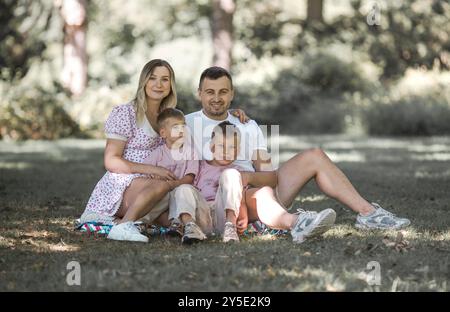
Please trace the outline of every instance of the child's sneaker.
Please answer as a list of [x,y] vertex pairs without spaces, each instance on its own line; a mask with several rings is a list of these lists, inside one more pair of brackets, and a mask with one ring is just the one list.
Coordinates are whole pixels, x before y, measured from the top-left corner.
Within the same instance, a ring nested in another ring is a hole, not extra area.
[[182,244],[191,244],[193,243],[202,241],[206,239],[206,236],[198,226],[198,225],[193,222],[188,222],[184,227],[184,234],[182,238]]
[[356,221],[355,226],[360,229],[380,229],[384,230],[391,229],[400,229],[406,227],[410,225],[410,220],[405,218],[400,218],[389,212],[376,203],[371,203],[376,210],[368,216],[363,216],[358,214]]
[[114,225],[111,229],[107,237],[108,239],[124,241],[146,242],[146,244],[149,240],[147,236],[141,234],[139,230],[134,223],[135,222],[128,221],[130,222],[126,222],[116,225]]
[[180,222],[176,220],[172,220],[167,232],[168,235],[174,237],[182,237],[183,235],[183,226]]
[[227,222],[226,221],[224,230],[223,241],[224,243],[233,242],[239,242],[239,237],[237,233],[237,230],[236,225],[235,225],[231,222]]
[[322,211],[318,213],[313,211],[309,211],[299,210],[299,214],[298,218],[296,222],[291,230],[291,234],[293,238],[293,243],[302,243],[305,239],[316,236],[322,234],[328,230],[332,227],[334,223],[336,218],[336,214],[334,210],[329,208]]

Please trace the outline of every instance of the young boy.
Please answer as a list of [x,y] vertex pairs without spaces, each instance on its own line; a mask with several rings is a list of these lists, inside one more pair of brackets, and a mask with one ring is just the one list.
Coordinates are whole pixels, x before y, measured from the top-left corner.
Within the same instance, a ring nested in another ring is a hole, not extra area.
[[[198,190],[184,196],[183,201],[185,205],[197,206],[203,211],[205,206],[211,208],[212,219],[214,228],[223,235],[223,242],[240,241],[237,232],[238,226],[241,231],[247,226],[248,220],[254,221],[258,219],[271,221],[273,226],[283,229],[290,229],[295,242],[300,242],[309,237],[323,233],[333,225],[335,220],[335,212],[331,209],[327,209],[319,213],[311,212],[302,212],[298,215],[289,213],[281,207],[267,189],[276,185],[276,172],[239,172],[239,167],[232,165],[238,154],[240,135],[238,128],[226,120],[216,126],[212,133],[210,148],[212,153],[212,160],[206,161],[201,161],[199,173],[194,182]],[[266,199],[265,203],[250,202],[251,211],[247,211],[247,199],[252,202],[252,195],[258,192],[263,192],[259,196]],[[247,197],[245,189],[247,185],[255,186]],[[257,204],[258,213],[254,213]],[[243,192],[245,196],[243,201]]]
[[[194,149],[190,144],[186,144],[186,138],[189,138],[185,131],[185,122],[184,115],[180,110],[172,108],[167,108],[160,113],[157,118],[158,131],[161,137],[165,140],[166,143],[156,148],[143,163],[166,168],[176,176],[177,180],[166,180],[171,189],[169,203],[169,220],[171,220],[171,225],[169,229],[169,234],[182,236],[182,244],[188,244],[206,239],[205,235],[196,223],[196,211],[195,207],[190,210],[180,208],[174,205],[179,186],[192,184],[199,171],[199,162]],[[203,227],[208,227],[208,219]]]

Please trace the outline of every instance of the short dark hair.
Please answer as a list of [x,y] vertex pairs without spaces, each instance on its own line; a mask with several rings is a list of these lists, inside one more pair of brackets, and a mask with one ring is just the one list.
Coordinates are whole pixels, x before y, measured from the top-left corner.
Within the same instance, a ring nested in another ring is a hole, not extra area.
[[159,113],[157,117],[157,122],[158,130],[162,127],[165,121],[169,118],[175,118],[184,120],[185,119],[184,115],[182,111],[175,108],[166,108]]
[[233,88],[233,84],[231,74],[225,69],[221,67],[215,66],[207,68],[203,71],[200,77],[199,85],[199,89],[201,89],[203,81],[206,78],[213,80],[216,80],[220,78],[225,76],[229,79],[231,87],[232,90]]
[[240,132],[237,126],[228,121],[223,121],[214,127],[212,132],[211,139],[212,139],[217,135],[221,135],[225,137],[227,137],[233,135],[235,138],[240,139]]

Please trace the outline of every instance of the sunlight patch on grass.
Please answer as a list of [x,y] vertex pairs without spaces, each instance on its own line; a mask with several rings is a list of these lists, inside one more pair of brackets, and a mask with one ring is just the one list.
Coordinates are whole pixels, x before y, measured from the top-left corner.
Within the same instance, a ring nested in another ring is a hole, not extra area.
[[365,238],[370,237],[372,233],[369,231],[360,231],[358,230],[354,227],[350,225],[340,224],[336,225],[334,225],[331,229],[324,234],[325,237],[330,236],[330,237],[341,238],[345,238],[349,236],[356,237]]
[[14,243],[14,247],[23,247],[27,250],[31,250],[38,253],[51,251],[52,252],[71,252],[80,250],[80,246],[75,245],[66,243],[61,240],[57,243],[51,242],[45,240],[32,238],[26,239],[16,239]]
[[449,161],[450,159],[450,153],[427,153],[429,154],[419,155],[411,155],[411,159],[421,161]]
[[279,237],[275,235],[271,235],[267,234],[268,235],[255,236],[252,238],[251,239],[251,240],[258,241],[274,241],[278,239]]
[[444,231],[438,231],[440,232],[434,231],[430,231],[428,230],[421,233],[417,233],[417,236],[424,240],[435,241],[445,241],[450,242],[450,230]]
[[293,278],[300,278],[304,277],[304,275],[303,273],[298,271],[298,270],[279,269],[277,273],[277,274],[288,277]]
[[329,198],[325,195],[318,195],[317,194],[313,195],[304,197],[300,196],[297,196],[295,200],[301,202],[301,203],[310,202],[319,202],[325,200],[326,200]]
[[398,230],[359,230],[349,225],[344,225],[340,224],[334,226],[328,231],[323,235],[324,237],[345,238],[349,237],[368,238],[380,238],[378,239],[386,238],[390,239],[395,240],[400,232],[404,239],[410,240],[414,240],[426,242],[450,241],[450,230],[444,231],[432,231],[428,230],[422,231],[415,228],[411,226],[404,229]]
[[0,150],[8,151],[8,153],[15,153],[19,154],[30,153],[47,153],[52,150],[59,149],[64,149],[71,148],[87,150],[96,149],[103,149],[106,141],[101,139],[95,140],[71,139],[61,139],[53,141],[37,140],[30,140],[21,142],[7,141],[0,141]]
[[0,162],[0,169],[9,169],[22,170],[31,168],[31,167],[30,163],[22,162]]
[[[342,153],[335,152],[325,151],[332,161],[336,163],[345,162],[366,162],[366,156],[362,153],[355,151],[348,152]],[[299,153],[295,152],[282,152],[281,154],[280,152],[279,160],[281,163],[285,162]]]
[[56,225],[58,225],[64,228],[65,229],[71,230],[74,220],[69,218],[52,218],[54,219],[49,219],[49,224]]
[[14,246],[15,245],[15,241],[14,239],[2,236],[0,236],[0,248],[9,248]]
[[54,232],[51,232],[46,230],[36,231],[38,230],[33,230],[31,231],[26,232],[22,235],[20,236],[23,238],[54,238],[58,237],[58,234]]
[[363,153],[355,151],[348,152],[344,153],[332,152],[326,151],[326,153],[332,161],[336,163],[345,162],[360,162],[365,163],[366,161],[366,157]]
[[414,177],[416,178],[431,179],[436,179],[450,177],[450,170],[448,170],[441,172],[431,172],[419,170],[418,170],[414,173]]
[[58,244],[46,244],[48,245],[44,247],[46,247],[51,251],[52,251],[71,252],[80,250],[80,246],[71,245],[65,244],[61,244],[62,243]]
[[329,149],[355,149],[355,142],[347,141],[338,141],[336,142],[329,142],[325,144],[324,143],[324,148]]
[[332,273],[326,271],[322,269],[314,268],[307,266],[304,271],[304,278],[301,284],[297,285],[294,289],[294,291],[315,291],[319,290],[332,291],[344,291],[346,287],[344,283]]
[[45,230],[40,230],[22,231],[17,229],[10,231],[4,231],[5,236],[0,236],[0,247],[8,248],[19,248],[23,247],[26,249],[30,248],[34,251],[40,252],[51,251],[76,251],[81,248],[78,246],[66,243],[61,239],[57,242],[55,242],[59,236],[57,233]]
[[440,152],[450,152],[450,146],[442,144],[433,144],[431,145],[414,145],[408,148],[408,151],[413,152],[424,152],[428,153],[433,152],[433,153]]

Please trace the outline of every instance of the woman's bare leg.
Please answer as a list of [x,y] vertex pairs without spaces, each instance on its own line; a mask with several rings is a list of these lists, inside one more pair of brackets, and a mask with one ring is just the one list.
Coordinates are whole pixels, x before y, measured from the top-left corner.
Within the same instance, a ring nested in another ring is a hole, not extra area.
[[264,187],[260,188],[255,188],[249,189],[246,193],[246,202],[248,214],[248,219],[249,223],[259,220],[263,223],[272,228],[286,230],[291,229],[294,224],[297,220],[298,216],[287,212],[277,201],[273,189],[269,187]]
[[131,221],[135,221],[141,218],[151,211],[155,204],[159,202],[167,193],[169,190],[168,184],[163,181],[144,178],[135,178],[133,181],[124,193],[121,207],[115,216],[122,219],[120,223]]
[[295,156],[280,166],[278,170],[278,195],[280,200],[283,205],[288,206],[291,204],[301,189],[307,182],[314,178],[320,190],[328,196],[337,200],[355,211],[363,215],[367,215],[374,211],[373,206],[363,198],[356,190],[344,174],[329,158],[321,149],[315,148],[299,154]]

